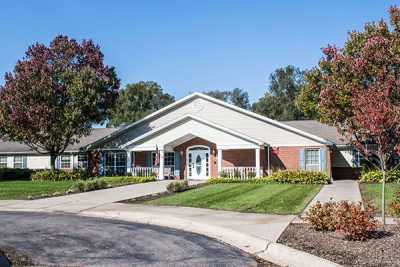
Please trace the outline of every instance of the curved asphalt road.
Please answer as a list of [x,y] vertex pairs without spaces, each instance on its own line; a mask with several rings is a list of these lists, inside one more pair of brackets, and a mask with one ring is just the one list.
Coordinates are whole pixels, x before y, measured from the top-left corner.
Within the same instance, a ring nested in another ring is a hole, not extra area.
[[257,266],[255,259],[239,250],[210,238],[196,234],[163,227],[96,218],[83,217],[72,215],[17,212],[0,212],[0,247],[13,247],[18,251],[28,255],[36,262],[44,265],[105,266],[128,266],[139,265],[166,266]]

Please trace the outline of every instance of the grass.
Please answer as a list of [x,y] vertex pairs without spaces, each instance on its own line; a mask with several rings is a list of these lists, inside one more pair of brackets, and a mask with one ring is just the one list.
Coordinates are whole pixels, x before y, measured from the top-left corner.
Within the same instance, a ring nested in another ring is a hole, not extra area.
[[132,184],[143,183],[156,181],[157,180],[153,177],[144,177],[124,176],[108,176],[107,177],[103,177],[99,178],[102,179],[106,181],[108,185],[112,186],[110,187],[115,187],[127,185]]
[[47,181],[43,182],[21,181],[0,181],[0,200],[28,199],[28,196],[37,197],[41,196],[43,194],[51,194],[55,192],[63,193],[69,189],[73,183],[73,181]]
[[[381,193],[381,184],[371,184],[361,183],[360,185],[360,189],[364,203],[370,203],[374,204],[377,209],[377,213],[379,213],[380,215],[381,209],[381,198],[382,200]],[[385,214],[390,215],[389,210],[389,204],[393,201],[394,197],[394,193],[400,190],[400,184],[391,183],[387,183],[385,186]]]
[[284,214],[300,214],[306,206],[319,191],[322,185],[276,184],[251,184],[243,183],[241,184],[214,184],[208,185],[195,189],[149,201],[146,203],[154,205],[166,205],[181,206],[205,208],[246,212]]

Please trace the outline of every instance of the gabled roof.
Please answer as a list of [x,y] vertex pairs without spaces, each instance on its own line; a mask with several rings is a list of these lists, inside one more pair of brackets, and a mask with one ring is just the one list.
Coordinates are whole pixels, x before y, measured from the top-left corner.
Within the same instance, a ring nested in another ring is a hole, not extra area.
[[250,111],[233,105],[218,99],[214,98],[202,93],[195,92],[157,111],[152,113],[145,117],[116,131],[105,137],[89,145],[88,147],[105,142],[125,132],[142,123],[171,110],[193,99],[197,98],[201,98],[236,111],[246,115],[263,121],[280,128],[290,131],[319,142],[324,144],[331,145],[332,142],[320,136],[316,135],[311,132],[306,132],[301,129],[293,127],[291,125],[280,122],[266,117]]
[[[89,136],[83,137],[81,138],[79,143],[74,144],[67,147],[66,152],[79,151],[83,147],[100,139],[116,131],[119,128],[94,128]],[[0,153],[38,153],[30,149],[27,145],[18,142],[6,141],[0,139]]]
[[297,120],[293,121],[283,121],[281,122],[290,126],[309,133],[313,133],[315,135],[319,136],[336,144],[337,145],[345,145],[349,143],[347,142],[346,142],[344,137],[339,133],[335,127],[327,125],[315,120]]
[[191,119],[219,130],[232,135],[248,141],[255,144],[260,145],[264,145],[265,143],[261,141],[255,139],[244,134],[238,132],[232,129],[229,129],[221,125],[205,120],[193,115],[189,115],[189,114],[170,122],[166,124],[161,127],[156,128],[136,138],[121,146],[121,148],[124,148],[132,144],[140,141],[146,138],[161,132],[166,129],[180,123],[181,122]]

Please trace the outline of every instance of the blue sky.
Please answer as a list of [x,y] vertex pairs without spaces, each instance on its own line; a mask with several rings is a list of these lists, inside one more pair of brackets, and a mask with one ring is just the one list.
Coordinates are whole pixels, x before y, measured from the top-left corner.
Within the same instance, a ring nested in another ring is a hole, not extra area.
[[205,0],[113,1],[74,0],[60,1],[8,1],[2,3],[0,21],[0,84],[4,83],[3,76],[6,71],[11,71],[16,61],[22,58],[27,47],[34,42],[47,43],[58,34],[64,34],[79,40],[91,38],[101,46],[107,64],[114,65],[123,84],[146,80],[156,81],[169,93],[179,98],[191,92],[217,89],[224,90],[237,87],[248,90],[252,102],[262,96],[268,87],[268,76],[274,69],[291,64],[304,69],[309,68],[316,64],[321,56],[320,48],[329,44],[342,45],[349,30],[362,28],[365,22],[387,17],[387,9],[397,1],[358,0],[350,1],[242,1]]

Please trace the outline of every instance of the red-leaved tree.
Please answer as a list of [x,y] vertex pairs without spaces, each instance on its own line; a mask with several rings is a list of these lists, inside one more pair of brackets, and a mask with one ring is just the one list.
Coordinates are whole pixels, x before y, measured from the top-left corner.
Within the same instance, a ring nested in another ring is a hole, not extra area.
[[6,73],[4,86],[0,86],[0,136],[4,139],[25,143],[36,152],[50,154],[52,170],[55,168],[55,160],[57,156],[64,152],[68,145],[78,142],[80,137],[90,134],[92,123],[100,123],[105,120],[108,109],[113,106],[118,95],[119,81],[114,69],[104,64],[102,54],[99,47],[90,40],[86,40],[80,43],[65,36],[57,36],[48,46],[38,43],[30,46],[23,59],[18,61],[12,73]]
[[338,49],[334,46],[329,46],[323,50],[324,56],[320,63],[321,83],[321,92],[319,100],[319,108],[322,119],[336,126],[341,133],[376,167],[382,171],[382,219],[385,224],[385,182],[388,171],[398,166],[391,164],[400,151],[400,10],[393,6],[390,10],[392,31],[384,21],[367,24],[364,32],[352,32],[343,50]]

